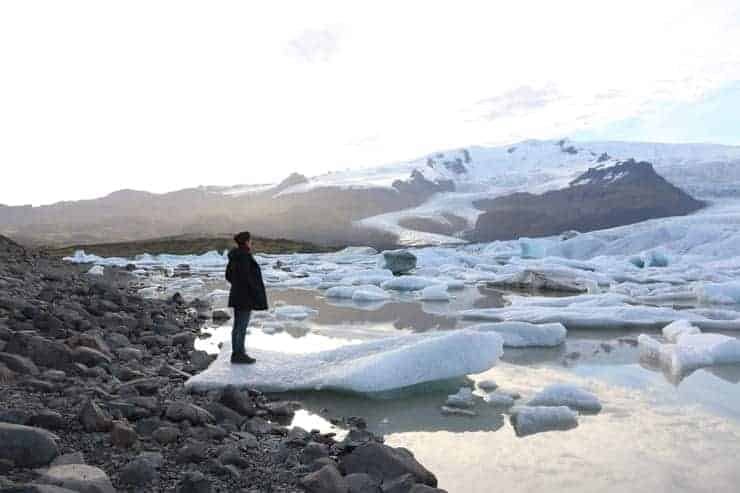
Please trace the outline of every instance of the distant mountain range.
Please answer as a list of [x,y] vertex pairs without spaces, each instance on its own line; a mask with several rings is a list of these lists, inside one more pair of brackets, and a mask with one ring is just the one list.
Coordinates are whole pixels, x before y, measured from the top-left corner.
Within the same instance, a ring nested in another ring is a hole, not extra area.
[[556,234],[566,229],[589,230],[632,223],[646,219],[692,212],[703,205],[700,201],[740,196],[740,147],[699,144],[660,144],[611,142],[531,141],[503,147],[473,147],[434,153],[416,160],[377,167],[331,173],[310,178],[294,173],[279,184],[198,187],[160,194],[124,189],[98,199],[64,202],[43,206],[0,206],[0,232],[25,243],[55,245],[139,240],[184,234],[217,235],[246,228],[261,236],[307,241],[321,245],[363,244],[384,247],[396,245],[442,244]]

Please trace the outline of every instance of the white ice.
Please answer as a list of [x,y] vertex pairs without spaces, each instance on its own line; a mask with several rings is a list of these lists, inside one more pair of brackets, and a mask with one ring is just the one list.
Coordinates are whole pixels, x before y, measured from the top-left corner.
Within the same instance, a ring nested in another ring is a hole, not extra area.
[[433,285],[427,287],[422,290],[419,299],[422,301],[431,301],[444,302],[450,300],[450,296],[446,285]]
[[664,338],[671,343],[675,343],[679,337],[688,334],[697,334],[701,333],[701,330],[686,320],[678,320],[664,327],[662,331]]
[[498,323],[490,323],[478,324],[468,327],[469,330],[473,330],[495,332],[502,336],[504,343],[504,347],[518,348],[533,347],[553,347],[558,346],[564,343],[566,338],[567,332],[566,328],[560,323],[533,324],[525,322],[500,322]]
[[274,309],[274,312],[277,317],[285,319],[298,320],[305,320],[317,314],[317,310],[305,306],[295,305],[283,305],[285,306],[280,306]]
[[494,366],[503,352],[501,337],[494,333],[460,330],[398,336],[351,345],[328,351],[300,354],[289,354],[255,349],[249,352],[258,360],[254,365],[232,365],[229,360],[231,349],[226,343],[216,361],[206,370],[188,380],[186,384],[187,388],[205,390],[231,385],[268,391],[309,390],[341,390],[362,393],[371,393],[399,389],[423,383],[449,379],[485,371]]
[[740,340],[720,334],[708,333],[700,334],[685,334],[678,337],[675,343],[664,344],[652,337],[644,334],[638,337],[638,345],[641,359],[657,364],[673,375],[684,375],[699,368],[715,365],[740,363]]
[[440,281],[436,279],[411,275],[399,276],[385,282],[381,285],[382,288],[387,290],[406,291],[418,291],[433,285],[439,285]]
[[598,397],[580,387],[569,384],[555,384],[549,386],[536,395],[528,402],[527,406],[565,406],[574,410],[595,413],[601,411],[602,407]]
[[450,407],[457,408],[470,408],[474,406],[475,402],[475,396],[472,391],[469,387],[462,387],[454,394],[448,395],[445,405]]

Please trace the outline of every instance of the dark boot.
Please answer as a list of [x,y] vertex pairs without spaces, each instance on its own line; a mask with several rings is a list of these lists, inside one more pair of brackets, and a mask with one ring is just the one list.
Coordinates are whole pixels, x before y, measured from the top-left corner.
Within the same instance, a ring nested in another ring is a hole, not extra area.
[[255,359],[243,353],[232,353],[231,358],[231,364],[253,364],[257,361]]

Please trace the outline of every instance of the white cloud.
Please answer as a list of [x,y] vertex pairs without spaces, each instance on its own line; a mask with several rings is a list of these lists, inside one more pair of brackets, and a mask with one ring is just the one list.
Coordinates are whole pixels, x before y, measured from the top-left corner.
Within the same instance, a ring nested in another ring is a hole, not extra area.
[[444,147],[559,136],[587,127],[632,117],[666,103],[690,102],[733,80],[740,80],[740,4],[734,0],[698,2],[687,1],[445,2],[238,2],[144,1],[110,2],[100,0],[0,2],[0,161],[4,177],[0,183],[0,203],[39,203],[96,196],[124,187],[163,191],[194,185],[276,181],[296,170],[308,174],[405,158]]

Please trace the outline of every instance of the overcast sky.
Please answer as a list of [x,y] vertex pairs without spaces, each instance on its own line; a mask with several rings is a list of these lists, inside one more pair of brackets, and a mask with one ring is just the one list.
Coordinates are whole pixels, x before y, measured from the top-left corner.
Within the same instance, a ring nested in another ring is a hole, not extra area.
[[471,144],[502,144],[521,139],[567,137],[656,141],[709,141],[740,145],[740,49],[740,1],[632,0],[435,2],[427,1],[248,2],[4,0],[0,4],[0,204],[21,204],[96,197],[124,187],[160,192],[196,185],[274,182],[296,170],[307,175],[410,158],[439,149]]

